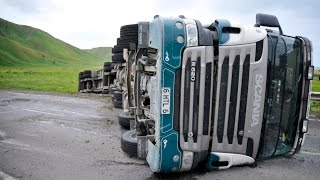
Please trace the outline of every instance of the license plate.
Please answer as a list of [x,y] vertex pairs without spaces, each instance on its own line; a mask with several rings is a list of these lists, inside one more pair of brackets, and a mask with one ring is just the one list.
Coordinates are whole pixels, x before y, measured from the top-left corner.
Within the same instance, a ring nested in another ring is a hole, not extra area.
[[162,103],[161,110],[162,114],[170,114],[170,95],[171,89],[169,88],[162,88]]

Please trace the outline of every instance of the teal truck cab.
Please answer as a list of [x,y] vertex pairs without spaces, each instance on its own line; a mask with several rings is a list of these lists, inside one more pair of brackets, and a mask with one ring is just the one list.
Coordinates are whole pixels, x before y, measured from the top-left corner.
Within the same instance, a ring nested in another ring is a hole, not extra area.
[[[166,173],[192,170],[200,164],[205,164],[208,170],[223,169],[236,165],[251,164],[258,160],[280,155],[285,155],[289,156],[299,152],[308,128],[309,104],[313,74],[312,57],[312,44],[307,38],[299,36],[288,36],[283,34],[282,29],[276,17],[271,15],[257,14],[255,27],[245,26],[222,19],[216,20],[210,25],[204,26],[198,20],[188,19],[182,16],[175,18],[164,18],[156,15],[152,22],[139,22],[138,27],[138,45],[130,50],[135,52],[133,59],[134,79],[133,93],[134,99],[135,129],[127,132],[136,140],[137,156],[146,159],[152,171]],[[131,148],[122,148],[127,153]]]

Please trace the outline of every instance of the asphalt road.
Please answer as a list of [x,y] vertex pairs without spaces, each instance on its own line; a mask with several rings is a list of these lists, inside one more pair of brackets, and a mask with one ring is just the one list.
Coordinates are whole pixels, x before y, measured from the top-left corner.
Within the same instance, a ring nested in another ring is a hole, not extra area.
[[115,116],[122,111],[113,108],[110,102],[111,98],[98,95],[62,95],[42,93],[18,92],[14,91],[0,90],[0,179],[117,179],[171,179],[175,178],[182,179],[320,179],[320,121],[313,115],[308,134],[302,152],[290,158],[281,157],[257,162],[257,167],[233,167],[227,170],[208,172],[198,170],[193,172],[165,175],[153,174],[144,161],[128,157],[120,150],[120,137],[123,131],[119,126]]

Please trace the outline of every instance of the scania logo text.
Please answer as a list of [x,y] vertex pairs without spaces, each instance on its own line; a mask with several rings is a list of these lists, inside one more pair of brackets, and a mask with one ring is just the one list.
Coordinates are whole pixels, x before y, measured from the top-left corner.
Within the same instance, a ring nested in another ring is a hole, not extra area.
[[261,97],[262,91],[263,75],[259,74],[256,74],[255,78],[254,93],[254,97],[252,113],[252,120],[251,127],[253,127],[259,124],[259,121],[261,113]]

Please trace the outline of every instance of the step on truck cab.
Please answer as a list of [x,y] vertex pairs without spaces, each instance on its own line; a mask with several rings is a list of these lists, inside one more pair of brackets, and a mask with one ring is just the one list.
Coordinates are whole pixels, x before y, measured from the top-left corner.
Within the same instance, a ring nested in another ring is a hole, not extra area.
[[152,22],[139,22],[138,27],[138,45],[136,51],[134,67],[134,91],[137,144],[138,148],[137,155],[146,159],[152,171],[166,173],[192,170],[200,164],[205,164],[209,170],[228,168],[235,165],[250,164],[259,159],[268,158],[279,155],[292,155],[298,152],[303,143],[308,123],[311,80],[313,76],[312,55],[312,44],[307,38],[298,36],[294,37],[284,35],[277,18],[271,15],[257,14],[255,27],[249,27],[226,20],[220,19],[207,26],[202,25],[200,21],[186,18],[182,16],[175,18],[164,18],[156,15]]

